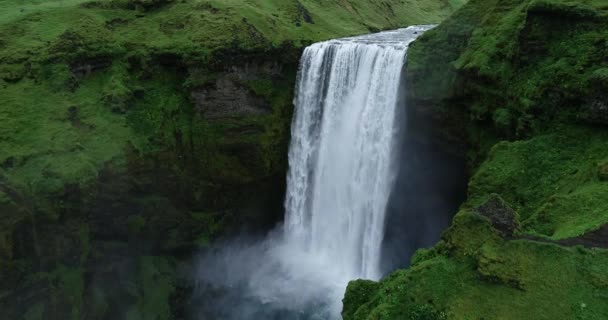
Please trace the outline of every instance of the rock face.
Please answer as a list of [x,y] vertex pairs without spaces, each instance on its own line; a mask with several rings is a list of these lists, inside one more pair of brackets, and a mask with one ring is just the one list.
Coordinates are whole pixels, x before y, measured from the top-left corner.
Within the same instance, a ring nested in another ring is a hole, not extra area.
[[591,123],[596,124],[608,125],[608,100],[600,99],[596,99],[587,103],[582,107],[583,113],[583,118],[587,121]]
[[244,87],[228,77],[223,77],[215,82],[213,88],[193,90],[191,95],[195,102],[195,106],[201,112],[205,119],[217,119],[259,114],[267,113],[269,111],[264,107],[268,107],[267,103],[261,98],[252,93],[248,88]]
[[272,79],[280,78],[282,73],[282,67],[277,63],[263,61],[261,65],[251,64],[229,66],[226,71],[219,73],[215,79],[205,84],[201,87],[192,90],[191,95],[197,110],[202,113],[204,119],[215,119],[230,118],[266,114],[270,113],[272,108],[260,93],[256,93],[250,85],[253,83],[257,84],[267,82],[272,85]]
[[501,197],[493,193],[487,201],[476,209],[479,214],[489,219],[493,227],[502,233],[505,237],[511,237],[519,227],[519,220],[516,212],[508,206]]

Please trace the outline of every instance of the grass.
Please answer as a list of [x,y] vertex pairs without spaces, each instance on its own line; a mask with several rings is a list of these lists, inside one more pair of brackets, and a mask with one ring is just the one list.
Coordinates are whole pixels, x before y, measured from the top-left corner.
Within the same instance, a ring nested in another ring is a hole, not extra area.
[[[423,308],[425,312],[416,316],[422,319],[439,319],[444,315],[449,319],[603,319],[608,317],[608,250],[599,248],[565,247],[548,242],[578,237],[608,224],[608,187],[605,176],[608,153],[606,122],[589,106],[595,103],[605,103],[608,24],[608,8],[603,1],[472,0],[438,27],[426,33],[415,42],[409,52],[410,97],[421,107],[445,119],[445,133],[460,137],[459,143],[467,146],[471,174],[468,197],[440,242],[430,249],[419,250],[413,258],[410,268],[393,273],[378,283],[355,281],[350,283],[345,297],[344,319],[416,319],[410,310]],[[476,209],[497,194],[520,217],[521,226],[512,239],[506,239]],[[540,241],[524,240],[533,236]]]
[[[463,3],[459,0],[254,0],[84,0],[0,0],[0,207],[6,219],[0,226],[0,272],[12,281],[0,287],[0,307],[8,317],[35,319],[42,316],[61,318],[99,318],[117,312],[132,319],[167,319],[172,318],[173,258],[204,246],[244,219],[255,219],[256,210],[270,216],[268,202],[278,203],[284,177],[292,107],[292,95],[301,49],[311,42],[422,23],[438,23]],[[207,119],[191,95],[196,91],[212,90],[228,73],[236,87],[266,104],[264,113],[230,116],[219,119]],[[91,256],[97,268],[116,273],[113,252],[102,239],[96,239],[100,228],[115,237],[151,243],[148,250],[128,259],[136,261],[138,275],[131,285],[97,286],[87,282]],[[20,278],[44,287],[46,282],[55,287],[53,299],[32,298],[32,307],[27,311],[12,293]],[[14,239],[47,248],[57,260],[70,261],[75,251],[78,255],[78,265],[43,265],[36,251],[11,261],[17,246]],[[134,298],[133,305],[124,312],[112,306],[124,296]],[[59,225],[78,224],[71,235],[56,234]],[[37,239],[57,239],[63,236],[71,242],[41,243]],[[97,255],[110,252],[109,262]],[[280,68],[279,76],[269,69]]]
[[[346,3],[331,1],[178,1],[147,10],[135,10],[130,1],[10,1],[0,3],[0,69],[0,95],[3,99],[3,106],[0,110],[0,162],[9,185],[30,194],[58,194],[66,184],[82,185],[95,178],[102,164],[124,155],[125,145],[132,143],[140,149],[174,147],[173,132],[190,126],[195,116],[186,91],[181,86],[185,80],[162,72],[151,81],[139,81],[128,74],[132,68],[147,68],[157,57],[170,56],[180,65],[196,65],[210,70],[215,60],[212,53],[236,47],[246,50],[257,49],[266,50],[287,41],[301,44],[329,38],[367,32],[371,29],[395,28],[413,23],[438,22],[459,4],[436,1],[417,2],[406,5],[396,1],[386,1],[381,4],[364,1]],[[280,151],[272,140],[287,133],[279,118],[290,115],[278,109],[289,105],[291,86],[270,88],[276,83],[258,81],[248,84],[253,91],[271,99],[275,111],[263,136],[250,138],[261,143],[261,151],[275,159]],[[110,67],[83,78],[75,78],[71,71],[91,61],[97,61]],[[132,99],[136,90],[148,92],[142,99]],[[266,160],[262,166],[269,170],[276,164],[276,160]],[[266,119],[245,119],[244,122],[266,123]],[[221,136],[221,124],[209,129]],[[297,20],[300,15],[306,15],[309,22]],[[234,174],[245,175],[244,170],[236,169]],[[211,170],[230,171],[234,168],[217,168]]]
[[603,199],[608,199],[608,185],[599,179],[598,166],[608,155],[608,137],[604,130],[581,127],[572,127],[564,126],[551,133],[536,136],[529,140],[512,142],[502,142],[494,146],[490,152],[487,159],[479,168],[469,183],[469,206],[479,205],[491,194],[496,193],[505,199],[521,216],[525,233],[540,234],[555,240],[575,237],[591,231],[608,222],[608,203]]
[[170,261],[163,257],[147,256],[140,258],[138,282],[132,293],[137,299],[137,304],[131,307],[126,315],[126,319],[131,320],[166,320],[171,319],[170,295],[174,289],[173,280],[175,268]]
[[114,114],[98,103],[100,89],[104,82],[103,76],[71,93],[59,92],[48,86],[37,84],[29,79],[0,89],[0,95],[8,99],[3,103],[12,106],[0,110],[2,121],[0,134],[3,138],[3,151],[0,155],[0,162],[7,164],[3,170],[9,178],[9,183],[22,189],[37,192],[51,193],[59,191],[64,183],[78,183],[95,177],[99,166],[123,151],[124,137],[132,134],[123,118]]
[[412,76],[412,98],[431,102],[431,107],[455,120],[451,124],[456,131],[463,127],[462,118],[466,121],[469,162],[474,173],[470,186],[470,204],[479,205],[490,193],[497,193],[504,197],[523,219],[525,232],[561,239],[580,235],[606,223],[607,209],[601,200],[608,191],[598,177],[598,166],[608,155],[605,151],[605,135],[602,129],[582,128],[598,120],[589,107],[594,101],[602,101],[607,84],[603,79],[608,47],[601,45],[608,34],[606,8],[600,1],[558,1],[497,0],[470,2],[439,27],[425,34],[411,48],[408,68]]
[[[604,270],[608,265],[608,252],[604,250],[591,250],[579,248],[566,248],[555,245],[522,240],[505,241],[492,234],[491,227],[484,221],[470,213],[461,212],[453,225],[447,232],[448,241],[439,246],[443,253],[424,259],[418,259],[409,269],[397,271],[380,282],[375,292],[367,293],[363,303],[344,311],[355,310],[343,314],[345,319],[417,319],[407,315],[409,310],[415,306],[426,305],[428,319],[438,319],[442,313],[449,319],[602,319],[608,312],[608,307],[604,302],[608,293],[608,276]],[[357,299],[362,283],[350,282],[344,302]],[[485,237],[476,237],[482,233]]]
[[323,40],[340,36],[365,33],[372,29],[395,28],[411,24],[439,22],[460,5],[460,1],[410,1],[385,0],[379,3],[359,0],[346,2],[324,0],[290,1],[269,0],[259,1],[237,1],[199,0],[170,2],[163,7],[144,12],[131,9],[132,1],[99,1],[95,2],[75,1],[20,1],[11,0],[3,2],[0,23],[4,32],[0,32],[6,52],[21,52],[20,58],[31,55],[35,49],[42,53],[63,34],[68,31],[79,34],[96,35],[96,37],[84,37],[85,41],[103,43],[107,45],[110,52],[115,53],[123,49],[136,47],[164,51],[183,51],[198,55],[229,46],[247,48],[277,45],[285,41],[300,43]]

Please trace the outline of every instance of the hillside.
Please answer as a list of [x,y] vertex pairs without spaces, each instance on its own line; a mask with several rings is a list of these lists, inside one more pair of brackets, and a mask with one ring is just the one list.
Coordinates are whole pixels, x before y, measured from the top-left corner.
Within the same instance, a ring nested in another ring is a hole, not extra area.
[[608,8],[604,1],[588,1],[472,0],[437,28],[423,35],[411,48],[408,69],[412,89],[409,95],[420,113],[432,116],[442,130],[436,133],[461,146],[459,151],[468,156],[471,173],[467,199],[438,244],[432,248],[419,250],[413,258],[409,269],[397,271],[379,283],[363,281],[351,282],[345,300],[344,319],[509,319],[603,319],[608,317],[608,237],[608,188],[606,172],[608,165],[608,104],[606,75],[608,50]]
[[299,0],[212,0],[208,1],[132,0],[88,1],[74,0],[0,1],[0,211],[0,308],[5,319],[179,319],[187,317],[187,305],[192,286],[177,270],[188,269],[191,255],[205,248],[213,238],[240,229],[264,230],[281,219],[293,90],[301,48],[315,41],[422,23],[439,23],[460,5],[460,1],[449,0]]

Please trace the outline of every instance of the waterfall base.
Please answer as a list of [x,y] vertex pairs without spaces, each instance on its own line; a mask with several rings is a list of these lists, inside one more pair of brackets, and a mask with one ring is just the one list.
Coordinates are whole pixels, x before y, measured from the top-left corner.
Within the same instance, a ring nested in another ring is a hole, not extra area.
[[[409,157],[415,158],[416,148],[403,148],[402,136],[407,134],[404,96],[403,68],[409,43],[431,26],[417,26],[395,31],[318,43],[307,48],[302,58],[296,91],[296,110],[292,126],[285,223],[262,240],[242,239],[225,244],[202,259],[198,273],[203,311],[198,311],[203,318],[240,319],[338,319],[342,308],[341,300],[349,280],[361,278],[377,280],[394,266],[382,262],[383,248],[386,244],[385,233],[387,206],[401,196],[401,190],[393,190],[400,171],[407,176],[415,166],[407,166]],[[423,194],[412,183],[419,181],[401,177],[398,186],[406,185],[407,198],[415,202]],[[416,233],[413,238],[429,236]],[[399,156],[400,149],[408,154]],[[428,212],[409,212],[422,215]],[[420,245],[413,239],[412,246]],[[204,297],[211,292],[215,297]],[[402,260],[408,259],[404,252]]]

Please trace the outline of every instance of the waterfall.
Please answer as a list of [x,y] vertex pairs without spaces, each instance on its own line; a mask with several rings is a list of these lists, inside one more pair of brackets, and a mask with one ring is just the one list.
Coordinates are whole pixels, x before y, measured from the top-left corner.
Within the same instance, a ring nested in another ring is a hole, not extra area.
[[318,43],[306,48],[301,60],[297,84],[290,150],[284,225],[271,232],[263,241],[237,239],[204,257],[201,262],[199,278],[201,285],[215,295],[214,299],[206,298],[201,301],[207,304],[203,309],[213,314],[201,317],[232,320],[255,319],[339,319],[341,303],[348,281],[359,278],[378,280],[386,270],[380,268],[382,242],[384,237],[386,209],[396,173],[394,157],[400,124],[397,115],[402,105],[403,73],[408,45],[420,34],[432,26],[415,26],[404,29]]
[[289,154],[289,167],[286,203],[285,230],[288,241],[301,242],[303,249],[315,253],[318,259],[327,259],[337,273],[353,278],[378,279],[382,273],[379,267],[384,228],[386,207],[394,178],[393,150],[396,143],[396,111],[404,105],[398,105],[407,45],[429,26],[416,26],[394,31],[318,43],[306,48],[301,61],[295,100],[296,109],[292,127],[292,139]]

